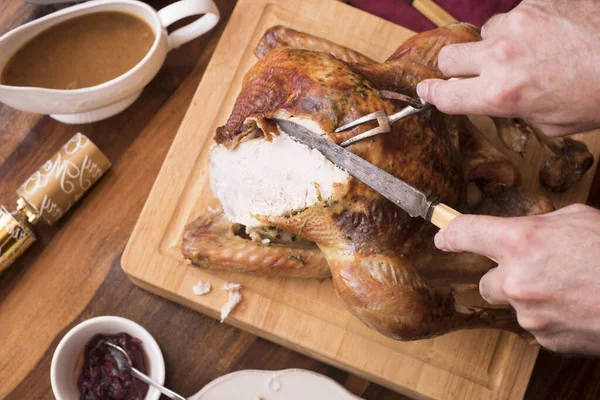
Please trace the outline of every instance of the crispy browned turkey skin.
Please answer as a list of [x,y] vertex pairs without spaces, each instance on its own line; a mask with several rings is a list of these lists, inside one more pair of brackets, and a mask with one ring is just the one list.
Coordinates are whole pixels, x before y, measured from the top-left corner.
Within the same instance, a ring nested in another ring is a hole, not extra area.
[[[403,44],[383,63],[377,63],[354,51],[324,39],[319,38],[281,26],[275,26],[266,31],[255,52],[259,59],[275,48],[283,47],[312,50],[329,53],[342,60],[348,62],[352,69],[361,73],[375,86],[415,96],[416,85],[422,80],[432,78],[445,78],[437,66],[437,56],[442,47],[448,44],[470,42],[480,40],[479,29],[468,24],[459,24],[424,32],[409,39]],[[549,155],[540,174],[540,182],[551,191],[562,192],[579,182],[593,163],[593,156],[584,143],[570,138],[551,140],[552,144],[540,143]],[[492,117],[499,137],[506,148],[520,154],[524,153],[535,128],[521,119]]]
[[[379,98],[378,91],[384,89],[411,93],[422,78],[440,75],[437,69],[437,53],[444,44],[478,40],[478,30],[468,24],[457,24],[415,36],[401,46],[385,64],[376,64],[365,58],[353,64],[358,55],[330,42],[279,27],[269,30],[256,51],[262,57],[246,76],[240,93],[227,123],[217,130],[211,165],[216,192],[229,218],[239,224],[240,210],[252,215],[252,220],[264,235],[268,229],[291,233],[315,243],[321,253],[312,248],[297,249],[300,253],[289,254],[289,248],[269,241],[236,239],[236,250],[219,251],[219,234],[228,229],[221,215],[215,221],[202,217],[187,228],[183,243],[183,255],[198,264],[263,274],[322,278],[324,262],[315,254],[322,254],[330,271],[336,291],[354,314],[370,327],[396,340],[413,340],[436,336],[459,329],[482,328],[501,328],[523,333],[510,309],[465,309],[454,304],[454,288],[474,283],[494,264],[485,258],[471,254],[449,254],[438,251],[433,245],[434,226],[420,219],[413,218],[354,178],[322,182],[317,196],[308,195],[310,182],[293,181],[295,185],[306,185],[306,200],[301,208],[287,209],[283,198],[290,182],[277,182],[273,171],[273,182],[264,183],[258,178],[270,172],[260,166],[266,160],[242,159],[248,152],[275,159],[277,149],[287,149],[291,161],[295,158],[326,165],[328,161],[320,161],[299,144],[291,144],[269,119],[275,117],[292,118],[311,123],[312,130],[337,143],[371,128],[365,125],[341,134],[332,133],[336,127],[376,110],[397,111],[404,105]],[[522,191],[517,168],[479,132],[467,118],[446,116],[434,111],[397,122],[390,133],[356,143],[347,149],[422,190],[432,197],[465,212],[499,215],[524,215],[548,212],[553,208],[546,198]],[[234,184],[245,186],[238,193],[259,194],[255,203],[234,198],[238,191]],[[252,259],[245,268],[236,253]],[[248,174],[249,179],[237,181],[234,173]],[[227,169],[232,162],[242,160],[237,170]],[[284,164],[270,167],[285,170]]]

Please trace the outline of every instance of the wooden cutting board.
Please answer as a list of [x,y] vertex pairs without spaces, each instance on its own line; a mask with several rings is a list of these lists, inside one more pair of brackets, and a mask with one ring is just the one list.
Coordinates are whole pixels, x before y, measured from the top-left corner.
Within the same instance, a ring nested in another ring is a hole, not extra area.
[[[485,330],[456,332],[436,339],[405,343],[390,340],[367,328],[349,313],[336,295],[330,281],[265,278],[205,270],[183,263],[180,247],[184,226],[217,202],[213,199],[208,182],[207,159],[216,127],[224,123],[234,103],[245,73],[256,61],[253,48],[267,28],[280,24],[321,36],[357,50],[374,59],[382,61],[413,33],[405,29],[336,1],[314,0],[240,0],[223,35],[165,161],[122,258],[123,269],[138,286],[216,318],[227,299],[227,293],[219,289],[227,281],[242,283],[244,300],[225,322],[344,369],[382,385],[418,398],[453,399],[477,398],[496,399],[515,399],[523,397],[538,351],[511,333]],[[525,158],[510,155],[523,171],[523,183],[535,191],[539,187],[537,175],[546,152],[532,145]],[[565,194],[551,196],[557,207],[586,200],[596,164],[582,182]],[[199,279],[213,284],[213,291],[207,295],[195,296],[191,289]],[[490,121],[479,117],[475,122],[500,146]],[[585,138],[594,155],[600,150],[600,136]]]

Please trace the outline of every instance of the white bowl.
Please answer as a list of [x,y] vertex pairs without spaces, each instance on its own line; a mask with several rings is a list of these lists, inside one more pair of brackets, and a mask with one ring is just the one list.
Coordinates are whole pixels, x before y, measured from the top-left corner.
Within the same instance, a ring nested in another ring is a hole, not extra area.
[[[84,321],[73,328],[65,335],[58,345],[54,353],[51,365],[51,384],[54,395],[57,400],[72,400],[80,398],[76,381],[77,377],[76,364],[86,345],[95,334],[115,334],[124,332],[142,341],[148,364],[149,375],[152,379],[160,384],[164,384],[165,374],[165,367],[162,353],[157,343],[148,331],[138,324],[125,318],[114,316],[101,316]],[[156,389],[150,387],[144,400],[159,400],[160,392]]]
[[[218,9],[212,0],[181,0],[167,6],[157,12],[147,4],[134,0],[93,0],[85,3],[69,7],[23,25],[0,37],[0,73],[13,54],[27,42],[42,31],[52,26],[75,17],[99,12],[112,11],[129,13],[143,20],[151,27],[155,36],[155,40],[151,48],[144,58],[129,71],[118,77],[102,84],[82,89],[66,90],[0,85],[0,102],[20,110],[42,114],[48,114],[53,118],[64,123],[75,124],[94,122],[117,114],[133,103],[139,96],[144,88],[159,71],[169,51],[204,34],[215,26],[219,19]],[[169,34],[165,28],[183,18],[204,13],[201,18]]]

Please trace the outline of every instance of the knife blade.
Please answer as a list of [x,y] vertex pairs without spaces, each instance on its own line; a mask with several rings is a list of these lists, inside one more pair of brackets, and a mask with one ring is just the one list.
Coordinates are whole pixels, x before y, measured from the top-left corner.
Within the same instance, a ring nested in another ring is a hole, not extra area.
[[419,216],[434,223],[441,228],[445,227],[452,219],[461,214],[451,208],[441,203],[436,202],[428,198],[426,194],[400,179],[379,168],[362,158],[354,154],[324,137],[315,133],[300,125],[288,120],[274,119],[274,121],[280,128],[284,132],[297,141],[319,151],[329,160],[337,166],[385,197],[404,210],[412,217]]

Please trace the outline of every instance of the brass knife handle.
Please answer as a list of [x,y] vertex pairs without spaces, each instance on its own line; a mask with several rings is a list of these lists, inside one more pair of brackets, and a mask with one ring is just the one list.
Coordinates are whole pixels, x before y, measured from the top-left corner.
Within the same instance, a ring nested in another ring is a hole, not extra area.
[[[439,203],[434,206],[431,216],[431,222],[436,226],[441,229],[446,228],[451,221],[462,214],[450,207],[442,203]],[[497,260],[490,257],[487,257],[491,260],[497,263]]]
[[451,221],[458,216],[462,215],[461,213],[446,205],[442,203],[438,203],[434,208],[431,217],[431,222],[436,226],[441,229],[446,228]]

